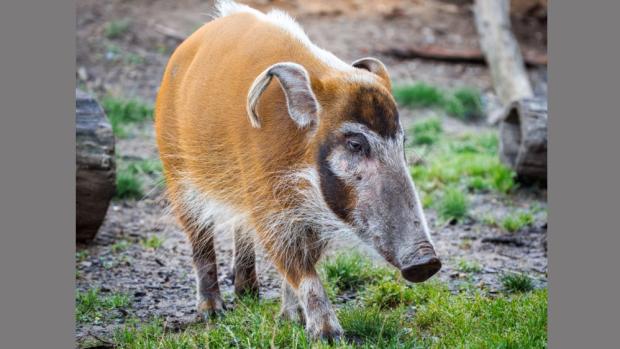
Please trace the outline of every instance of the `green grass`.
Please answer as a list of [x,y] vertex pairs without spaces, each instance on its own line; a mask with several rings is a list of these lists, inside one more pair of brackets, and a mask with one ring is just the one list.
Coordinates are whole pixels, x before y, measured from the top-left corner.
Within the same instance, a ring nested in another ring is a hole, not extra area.
[[145,248],[150,249],[157,249],[161,247],[164,241],[156,235],[152,235],[142,240],[142,244]]
[[479,221],[488,226],[498,226],[498,222],[496,217],[493,215],[489,213],[485,213],[485,214],[478,218]]
[[528,212],[520,212],[518,213],[513,213],[504,217],[500,223],[501,228],[508,232],[516,232],[532,224],[534,220],[532,213]]
[[413,108],[434,108],[442,110],[451,116],[464,120],[470,120],[477,119],[483,116],[482,99],[478,90],[471,88],[459,88],[452,91],[446,91],[434,86],[423,83],[417,83],[412,85],[396,86],[393,91],[393,94],[398,103],[405,106]]
[[382,309],[398,307],[400,305],[411,305],[415,299],[415,294],[413,289],[400,282],[393,280],[384,280],[382,281],[371,285],[363,292],[362,299],[366,306],[375,307]]
[[97,288],[92,288],[84,292],[78,291],[76,294],[76,321],[81,322],[100,323],[100,322],[109,318],[113,310],[124,309],[131,306],[131,299],[127,294],[121,293],[116,293],[104,294]]
[[138,54],[134,53],[127,53],[124,58],[124,59],[127,64],[134,65],[141,65],[145,63],[145,58],[142,56]]
[[453,91],[453,98],[458,102],[454,104],[460,105],[459,109],[463,111],[455,113],[455,115],[468,120],[475,119],[482,117],[484,112],[483,109],[482,100],[479,91],[473,88],[463,87],[464,88],[459,88]]
[[[509,293],[491,296],[471,287],[455,293],[444,283],[435,279],[421,284],[406,283],[390,270],[375,266],[365,258],[355,255],[339,255],[326,261],[322,266],[331,277],[324,279],[327,287],[355,287],[361,297],[337,308],[337,315],[345,333],[345,339],[339,343],[309,342],[302,325],[278,319],[279,301],[274,299],[260,301],[250,297],[237,301],[234,308],[209,325],[209,330],[201,323],[193,324],[178,333],[165,327],[165,321],[156,318],[147,323],[130,320],[115,332],[113,343],[118,348],[340,348],[546,348],[547,304],[547,289],[540,289],[525,293]],[[97,311],[128,305],[121,297],[117,302],[103,301],[97,291],[89,291],[88,300],[82,307]],[[330,269],[338,265],[348,270],[343,275]],[[354,260],[364,268],[352,266]],[[88,309],[89,314],[96,312]]]
[[129,247],[129,242],[126,240],[120,240],[111,245],[111,250],[113,253],[117,253],[121,252],[125,250]]
[[395,272],[390,269],[382,268],[374,266],[368,259],[361,255],[356,253],[341,253],[322,262],[320,267],[320,271],[323,278],[332,289],[337,293],[357,289],[368,284],[378,281],[385,275],[391,275]]
[[457,262],[457,267],[460,272],[467,273],[479,273],[482,271],[482,267],[478,262],[465,260],[466,259],[462,259]]
[[111,124],[114,134],[119,138],[124,138],[128,136],[128,132],[127,127],[132,124],[140,123],[153,118],[153,107],[136,100],[126,100],[108,96],[102,99],[102,105]]
[[[452,293],[445,284],[437,281],[432,281],[414,285],[402,285],[409,295],[405,302],[393,302],[389,308],[361,302],[353,302],[337,309],[338,318],[345,332],[345,339],[339,343],[309,342],[302,326],[291,322],[278,320],[279,300],[258,301],[252,298],[242,299],[221,318],[212,323],[208,330],[204,324],[194,324],[179,332],[164,328],[164,320],[157,319],[145,324],[132,321],[115,333],[113,342],[117,348],[319,348],[546,348],[547,335],[547,290],[542,289],[520,294],[508,294],[490,297],[476,290]],[[401,283],[392,278],[389,283]]]
[[506,194],[516,188],[515,173],[499,161],[498,153],[498,137],[496,133],[483,133],[479,134],[468,134],[448,139],[443,139],[429,149],[416,149],[425,155],[422,163],[414,165],[410,170],[417,186],[421,189],[423,198],[430,193],[450,187],[459,187],[475,192],[484,192],[493,191]]
[[521,273],[508,273],[501,276],[500,280],[506,292],[513,293],[528,292],[534,289],[534,283],[532,279],[528,275]]
[[437,212],[440,218],[445,221],[449,221],[454,220],[459,221],[467,217],[469,206],[468,201],[464,193],[457,188],[447,188],[437,205]]
[[115,39],[120,37],[124,35],[129,29],[130,25],[130,21],[126,19],[119,20],[114,20],[107,22],[104,28],[104,34],[106,38],[111,39]]
[[438,142],[443,131],[441,121],[438,117],[434,117],[423,120],[418,121],[410,128],[409,132],[412,136],[412,140],[410,144],[415,146],[424,145],[432,145]]
[[445,98],[445,93],[437,87],[422,83],[415,83],[417,84],[402,86],[395,86],[393,90],[393,94],[398,103],[406,106],[415,108],[432,107],[440,107],[443,105]]
[[162,164],[160,160],[144,159],[142,160],[138,160],[130,162],[127,166],[128,171],[134,174],[151,175],[160,175],[162,172]]
[[382,348],[385,347],[397,346],[401,343],[407,341],[408,334],[402,330],[402,309],[394,311],[387,311],[374,307],[361,307],[353,305],[345,307],[338,312],[340,323],[349,339],[365,342],[366,346]]
[[163,174],[162,165],[160,161],[147,159],[143,160],[125,161],[119,158],[117,160],[118,166],[116,182],[116,198],[121,199],[141,199],[145,194],[144,190],[145,182],[155,182],[156,185],[163,183]]
[[119,199],[139,199],[143,197],[144,193],[142,189],[142,181],[139,176],[126,168],[122,168],[117,171],[116,178],[116,188],[115,197]]
[[81,250],[76,252],[75,257],[76,261],[79,262],[85,261],[88,257],[88,255],[89,255],[87,250]]

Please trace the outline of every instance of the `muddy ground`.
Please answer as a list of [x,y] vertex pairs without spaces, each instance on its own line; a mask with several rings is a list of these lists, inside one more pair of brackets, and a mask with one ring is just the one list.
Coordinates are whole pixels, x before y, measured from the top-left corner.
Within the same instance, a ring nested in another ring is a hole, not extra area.
[[[154,186],[142,200],[114,200],[96,240],[88,246],[77,246],[82,255],[76,263],[76,288],[81,291],[98,286],[104,292],[127,292],[133,299],[132,307],[112,321],[77,325],[76,334],[79,343],[108,338],[115,327],[123,323],[123,319],[134,316],[145,320],[155,316],[165,317],[169,324],[182,326],[195,318],[195,292],[189,245],[173,218],[166,211],[160,187]],[[488,70],[482,65],[449,64],[417,59],[399,60],[379,53],[389,47],[405,47],[414,43],[427,43],[454,48],[476,48],[477,42],[470,7],[461,1],[418,0],[377,2],[346,0],[314,1],[246,1],[261,10],[274,6],[288,10],[297,18],[313,41],[347,61],[371,55],[386,62],[395,84],[422,81],[444,87],[473,86],[483,91],[488,111],[496,104]],[[79,0],[77,6],[77,85],[101,98],[107,95],[153,102],[167,58],[179,42],[176,37],[187,35],[208,19],[209,2],[194,0],[169,1],[157,0],[113,0],[109,1]],[[467,278],[456,267],[460,260],[476,261],[484,268],[469,281],[491,293],[500,290],[499,275],[510,270],[524,272],[535,278],[538,284],[546,285],[547,259],[543,243],[546,239],[546,189],[524,187],[509,197],[492,194],[478,194],[471,197],[472,217],[490,213],[499,216],[516,208],[541,207],[533,223],[529,228],[510,235],[512,241],[506,244],[483,242],[484,238],[506,236],[505,232],[472,219],[456,225],[437,225],[434,210],[428,211],[433,238],[445,266],[437,276],[456,287]],[[118,140],[116,150],[119,157],[134,159],[157,159],[152,124],[145,124],[133,130],[131,138]],[[531,18],[514,18],[514,27],[521,44],[528,49],[546,54],[546,22]],[[220,281],[227,297],[231,297],[231,245],[228,238],[217,240]],[[258,264],[262,297],[278,297],[280,277],[261,254]],[[445,132],[456,134],[467,131],[487,130],[491,127],[483,123],[467,124],[444,117]],[[546,95],[546,68],[529,70],[537,93]],[[113,21],[127,21],[128,29],[121,35],[112,39],[106,36],[106,26]],[[424,112],[401,109],[403,123],[409,124]],[[164,241],[158,249],[147,248],[142,242],[153,235]],[[123,250],[114,244],[121,240],[130,242]]]

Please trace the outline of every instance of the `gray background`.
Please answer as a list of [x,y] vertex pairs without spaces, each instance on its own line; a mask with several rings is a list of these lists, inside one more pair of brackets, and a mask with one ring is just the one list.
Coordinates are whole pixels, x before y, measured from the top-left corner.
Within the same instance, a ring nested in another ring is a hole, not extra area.
[[549,56],[551,60],[549,71],[550,91],[549,95],[550,115],[549,137],[550,141],[549,176],[549,267],[550,295],[549,348],[618,348],[620,295],[619,269],[620,263],[619,189],[620,137],[620,116],[618,110],[620,95],[618,84],[620,80],[620,28],[618,20],[620,1],[555,1],[551,2],[549,13]]
[[73,328],[74,287],[75,166],[74,125],[75,115],[74,92],[75,70],[75,5],[73,0],[51,1],[0,1],[0,258],[0,348],[74,348]]
[[[74,346],[74,256],[75,164],[74,145],[75,5],[73,0],[51,1],[23,1],[0,4],[0,161],[0,240],[0,348],[69,348]],[[620,147],[617,134],[620,130],[619,91],[620,32],[617,17],[620,12],[620,1],[561,1],[551,1],[549,13],[550,101],[549,219],[550,291],[549,348],[615,348],[620,327],[617,314],[619,309],[618,252],[620,238],[618,201],[620,186],[617,182]]]

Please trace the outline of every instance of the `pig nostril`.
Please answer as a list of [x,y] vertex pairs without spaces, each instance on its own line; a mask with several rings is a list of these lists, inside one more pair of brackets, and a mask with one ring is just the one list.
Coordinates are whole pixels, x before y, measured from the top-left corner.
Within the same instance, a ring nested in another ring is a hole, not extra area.
[[428,255],[418,259],[412,264],[401,269],[401,273],[406,280],[416,283],[425,281],[435,274],[440,270],[442,265],[440,260],[436,256],[432,255]]

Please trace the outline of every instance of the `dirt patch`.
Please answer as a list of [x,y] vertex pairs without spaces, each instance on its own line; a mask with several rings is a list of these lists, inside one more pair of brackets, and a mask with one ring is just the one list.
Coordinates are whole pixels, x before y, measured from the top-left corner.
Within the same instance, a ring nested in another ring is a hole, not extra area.
[[[484,66],[439,63],[422,60],[398,60],[380,53],[388,47],[405,47],[415,44],[431,44],[445,47],[470,49],[478,46],[470,5],[457,5],[439,1],[422,0],[375,2],[346,0],[332,1],[278,1],[241,1],[263,10],[281,8],[291,12],[298,20],[315,43],[347,61],[370,55],[378,57],[386,63],[395,82],[424,81],[447,87],[462,85],[478,87],[484,91],[491,91],[490,75]],[[171,30],[184,38],[210,19],[211,2],[192,0],[174,1],[113,1],[79,0],[77,7],[77,76],[78,84],[100,95],[110,94],[127,97],[136,97],[153,102],[167,59],[179,42],[160,27]],[[523,47],[546,54],[546,22],[525,17],[512,20],[516,34]],[[106,36],[106,30],[113,22],[127,22],[127,30],[117,37]],[[534,85],[540,84],[539,72],[532,70]]]

